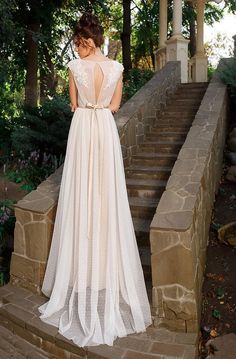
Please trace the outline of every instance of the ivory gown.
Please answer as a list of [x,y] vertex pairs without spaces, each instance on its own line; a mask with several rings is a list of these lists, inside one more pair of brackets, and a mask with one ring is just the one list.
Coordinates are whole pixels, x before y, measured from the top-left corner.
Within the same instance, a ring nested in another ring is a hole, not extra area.
[[41,320],[59,328],[59,333],[79,346],[92,346],[102,344],[113,345],[113,341],[118,337],[123,337],[135,332],[144,332],[152,322],[150,308],[128,200],[123,161],[119,136],[115,121],[111,111],[107,107],[111,101],[117,82],[123,71],[123,65],[114,60],[96,61],[92,60],[74,59],[68,65],[72,72],[78,89],[78,107],[73,116],[69,131],[52,240],[42,290],[49,300],[38,308]]

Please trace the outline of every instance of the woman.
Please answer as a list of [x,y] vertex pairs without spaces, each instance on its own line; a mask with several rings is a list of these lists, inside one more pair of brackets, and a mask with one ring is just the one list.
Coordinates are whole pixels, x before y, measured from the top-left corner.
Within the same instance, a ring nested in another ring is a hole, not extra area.
[[41,292],[51,298],[39,308],[41,320],[59,328],[59,333],[80,346],[90,346],[102,344],[113,345],[113,341],[118,337],[123,337],[135,332],[142,332],[152,323],[150,309],[128,200],[120,141],[115,121],[112,113],[119,109],[122,93],[122,79],[123,65],[103,55],[100,48],[103,43],[103,30],[96,17],[91,14],[84,14],[80,19],[74,33],[74,41],[80,58],[69,61],[69,87],[71,103],[71,109],[74,113],[69,132],[50,253]]

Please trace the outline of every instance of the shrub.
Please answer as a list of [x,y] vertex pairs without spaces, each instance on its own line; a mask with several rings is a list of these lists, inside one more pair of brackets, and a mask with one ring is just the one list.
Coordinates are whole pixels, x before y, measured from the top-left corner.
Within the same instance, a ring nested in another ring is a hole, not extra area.
[[41,107],[30,108],[25,108],[22,116],[15,121],[15,127],[12,133],[12,147],[18,156],[22,151],[27,155],[36,150],[40,150],[41,153],[48,153],[59,156],[65,153],[68,135],[72,114],[68,103],[68,99],[57,95],[52,99],[45,100]]
[[151,79],[154,73],[154,71],[147,69],[143,70],[135,68],[134,68],[128,71],[128,73],[124,75],[124,87],[123,91],[122,104],[134,95],[145,83]]

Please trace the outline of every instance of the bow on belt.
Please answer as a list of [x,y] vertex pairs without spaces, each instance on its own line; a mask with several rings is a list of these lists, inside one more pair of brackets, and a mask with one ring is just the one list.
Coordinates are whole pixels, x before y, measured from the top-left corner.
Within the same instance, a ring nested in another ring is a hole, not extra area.
[[93,104],[89,102],[86,104],[86,108],[90,108],[95,110],[98,109],[108,108],[109,107],[105,107],[102,105],[97,104]]

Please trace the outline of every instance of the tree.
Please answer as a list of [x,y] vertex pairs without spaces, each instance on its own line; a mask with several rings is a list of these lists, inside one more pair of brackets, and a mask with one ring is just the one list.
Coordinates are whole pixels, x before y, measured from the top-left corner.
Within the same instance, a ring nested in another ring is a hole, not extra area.
[[121,34],[122,50],[123,63],[125,72],[132,68],[131,53],[131,0],[123,0],[123,30]]

